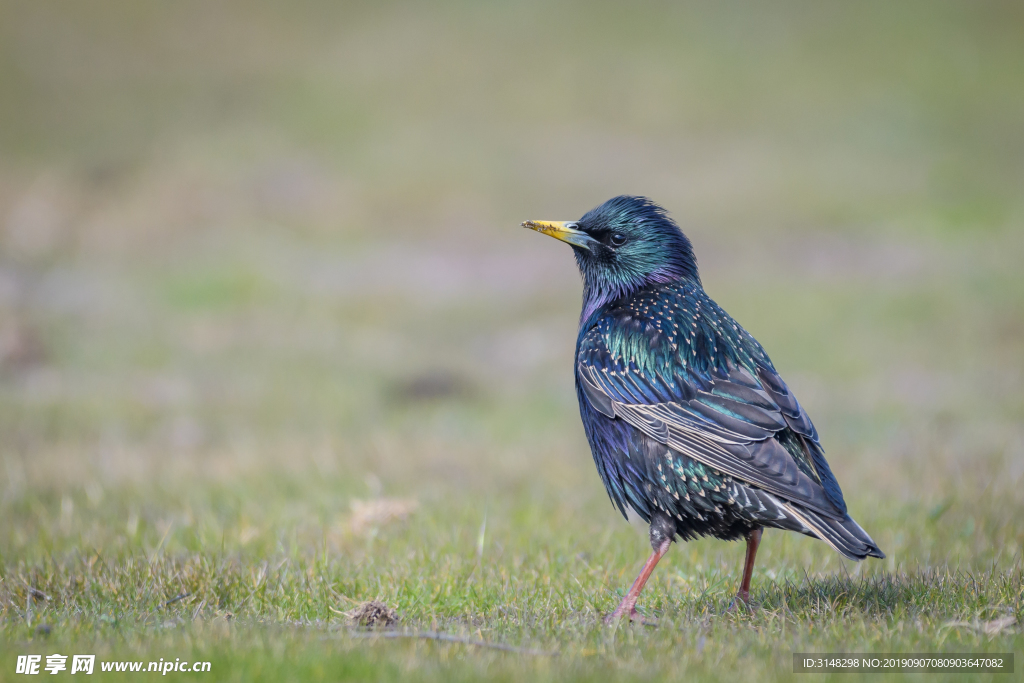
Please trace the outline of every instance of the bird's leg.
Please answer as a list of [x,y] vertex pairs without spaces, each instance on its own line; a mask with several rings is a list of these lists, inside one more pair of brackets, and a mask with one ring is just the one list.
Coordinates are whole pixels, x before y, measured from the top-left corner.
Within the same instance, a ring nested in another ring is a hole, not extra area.
[[641,592],[661,558],[666,554],[675,535],[675,525],[672,519],[663,513],[658,513],[651,519],[650,538],[653,551],[631,588],[614,612],[605,618],[606,625],[612,623],[627,613],[630,620],[642,620],[636,610],[635,605]]
[[660,548],[654,550],[627,594],[614,612],[605,618],[605,623],[610,624],[628,612],[630,620],[636,620],[639,616],[635,608],[636,603],[641,591],[660,560],[667,552],[671,543],[671,539],[666,539]]
[[737,602],[741,602],[746,605],[749,604],[749,590],[757,551],[761,540],[762,532],[762,528],[756,528],[748,533],[746,537],[746,553],[743,574],[740,586],[735,597],[730,606],[730,611],[734,610],[737,606]]

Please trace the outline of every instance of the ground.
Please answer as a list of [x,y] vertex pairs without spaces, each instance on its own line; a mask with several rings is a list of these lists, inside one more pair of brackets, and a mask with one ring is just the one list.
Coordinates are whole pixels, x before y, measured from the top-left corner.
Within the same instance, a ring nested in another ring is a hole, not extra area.
[[[0,589],[0,680],[14,679],[17,655],[95,653],[99,660],[209,660],[211,672],[167,675],[207,680],[795,680],[793,652],[1013,652],[1024,667],[1024,309],[1024,128],[1024,18],[1018,5],[933,3],[825,5],[446,4],[432,7],[304,3],[47,4],[0,1]],[[580,427],[570,370],[581,289],[568,247],[517,227],[523,219],[569,220],[617,193],[646,194],[668,208],[693,240],[707,291],[761,341],[815,422],[852,513],[888,556],[851,564],[814,539],[768,530],[757,560],[750,611],[725,613],[740,573],[743,545],[708,539],[672,546],[638,604],[658,626],[602,626],[649,552],[645,528],[618,516],[602,488]],[[396,624],[366,631],[368,600],[394,611]],[[383,637],[396,629],[463,641]]]

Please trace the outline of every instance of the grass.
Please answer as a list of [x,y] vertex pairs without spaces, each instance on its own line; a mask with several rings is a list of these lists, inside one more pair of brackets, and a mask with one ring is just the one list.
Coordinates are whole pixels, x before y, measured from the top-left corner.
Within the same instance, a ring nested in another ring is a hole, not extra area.
[[[0,484],[0,680],[13,679],[18,654],[95,653],[99,659],[211,661],[212,673],[168,675],[229,680],[791,680],[793,652],[1011,652],[1024,653],[1024,400],[1024,226],[1020,8],[1012,4],[784,5],[445,4],[436,6],[223,3],[43,5],[0,1]],[[708,292],[759,338],[813,417],[854,515],[888,554],[886,560],[851,564],[811,539],[769,530],[759,553],[751,612],[725,613],[739,579],[742,546],[708,539],[672,546],[639,603],[659,627],[602,625],[649,552],[645,528],[619,518],[600,487],[579,422],[570,369],[580,287],[568,251],[515,227],[526,218],[568,219],[622,191],[644,193],[669,207],[694,241]],[[398,628],[543,652],[528,654],[429,639],[387,639],[353,629],[344,613],[373,598],[398,611]]]

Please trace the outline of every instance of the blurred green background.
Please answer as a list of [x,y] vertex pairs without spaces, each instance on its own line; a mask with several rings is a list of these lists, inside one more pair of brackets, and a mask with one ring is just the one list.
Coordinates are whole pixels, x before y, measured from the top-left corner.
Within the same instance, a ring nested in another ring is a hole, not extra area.
[[[41,2],[2,0],[0,4],[0,570],[4,638],[34,639],[25,586],[50,581],[52,623],[78,624],[98,617],[73,589],[74,557],[97,553],[114,573],[134,556],[234,558],[237,575],[281,558],[321,558],[334,589],[352,599],[388,598],[412,625],[461,624],[503,604],[500,593],[477,605],[460,574],[446,593],[435,590],[451,562],[491,563],[492,579],[537,561],[537,581],[571,582],[572,558],[593,553],[605,571],[592,611],[610,610],[647,550],[644,529],[626,526],[605,498],[580,426],[570,370],[581,287],[569,249],[517,227],[525,219],[570,220],[617,193],[645,194],[667,208],[693,240],[707,291],[761,341],[813,417],[854,514],[890,557],[854,567],[809,538],[769,533],[754,584],[787,575],[950,567],[1008,572],[1020,583],[1024,501],[1024,5],[1014,2],[715,3]],[[687,577],[724,572],[723,598],[739,567],[741,547],[707,540],[676,548],[659,573],[666,606],[690,599]],[[217,608],[279,623],[333,618],[327,607],[257,606],[240,587]],[[168,600],[179,590],[172,567],[158,583]],[[192,619],[215,606],[191,597]],[[362,519],[368,500],[386,506]]]

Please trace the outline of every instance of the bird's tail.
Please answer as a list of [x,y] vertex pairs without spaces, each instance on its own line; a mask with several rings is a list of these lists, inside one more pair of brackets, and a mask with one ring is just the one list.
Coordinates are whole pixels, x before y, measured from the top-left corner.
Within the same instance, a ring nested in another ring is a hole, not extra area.
[[789,512],[811,530],[813,535],[823,540],[841,554],[849,559],[858,561],[871,557],[882,559],[885,555],[867,533],[847,514],[841,521],[825,517],[813,511],[788,502],[785,506]]

